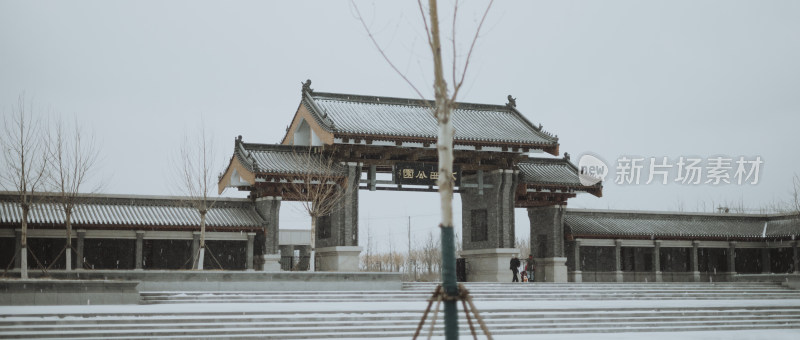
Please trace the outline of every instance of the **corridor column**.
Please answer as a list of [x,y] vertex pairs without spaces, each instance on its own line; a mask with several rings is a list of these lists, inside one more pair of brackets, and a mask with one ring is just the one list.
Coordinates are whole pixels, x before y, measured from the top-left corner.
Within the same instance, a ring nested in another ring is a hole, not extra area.
[[695,282],[699,282],[700,280],[700,275],[698,262],[698,255],[699,241],[692,241],[691,261],[691,266],[693,278],[694,283]]
[[137,230],[136,232],[135,255],[135,270],[143,270],[143,239],[145,231]]
[[800,260],[799,245],[800,241],[796,240],[795,240],[793,244],[793,272],[796,274],[800,274]]
[[761,260],[762,269],[762,273],[767,274],[771,273],[771,265],[770,248],[766,247],[761,249],[762,261]]
[[253,271],[254,253],[254,241],[255,233],[251,232],[248,232],[247,235],[246,258],[246,270],[249,271]]
[[14,230],[15,238],[15,249],[14,254],[17,256],[14,256],[14,268],[16,269],[20,269],[21,267],[21,258],[19,254],[20,254],[21,248],[21,229],[16,229]]
[[193,240],[191,246],[191,254],[192,262],[190,266],[191,269],[196,269],[195,264],[199,263],[198,262],[198,258],[200,246],[200,232],[192,232],[193,238]]
[[736,241],[730,241],[729,243],[729,247],[727,260],[728,264],[728,269],[729,281],[733,281],[734,277],[736,274],[735,261],[735,257]]
[[621,260],[621,256],[622,240],[618,239],[615,242],[615,249],[614,253],[615,259],[615,274],[616,282],[624,282]]
[[574,270],[572,274],[572,282],[582,282],[582,276],[580,255],[580,251],[581,241],[576,239],[573,243],[573,264]]
[[77,261],[75,270],[80,270],[84,269],[85,258],[84,253],[84,245],[86,230],[81,229],[77,230],[76,251],[76,257]]
[[663,280],[660,261],[660,250],[662,242],[661,240],[655,240],[654,243],[653,264],[653,268],[655,273],[655,278],[656,282],[662,282]]

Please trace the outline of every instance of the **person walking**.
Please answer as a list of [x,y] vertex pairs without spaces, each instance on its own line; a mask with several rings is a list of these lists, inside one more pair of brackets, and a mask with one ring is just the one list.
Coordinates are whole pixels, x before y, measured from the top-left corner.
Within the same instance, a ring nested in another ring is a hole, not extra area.
[[526,269],[528,280],[528,282],[534,282],[535,267],[534,262],[533,256],[529,254],[526,265]]
[[511,260],[510,263],[510,268],[513,274],[512,282],[519,282],[517,274],[518,274],[520,264],[520,260],[518,259],[516,255],[514,255]]

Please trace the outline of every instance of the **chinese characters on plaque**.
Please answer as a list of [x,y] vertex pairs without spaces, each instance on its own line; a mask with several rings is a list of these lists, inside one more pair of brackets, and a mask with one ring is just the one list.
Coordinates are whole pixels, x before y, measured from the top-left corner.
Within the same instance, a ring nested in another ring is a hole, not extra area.
[[[398,163],[395,167],[395,176],[397,184],[418,185],[425,185],[429,186],[436,185],[440,175],[438,168],[438,164],[434,163]],[[451,175],[455,183],[454,182],[455,187],[460,185],[460,169],[457,165],[453,167],[454,172]]]

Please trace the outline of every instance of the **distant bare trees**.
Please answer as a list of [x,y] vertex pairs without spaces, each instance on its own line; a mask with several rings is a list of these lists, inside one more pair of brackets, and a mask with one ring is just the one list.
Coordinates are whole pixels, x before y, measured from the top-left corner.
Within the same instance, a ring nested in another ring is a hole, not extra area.
[[[441,251],[439,245],[439,239],[435,236],[433,232],[429,232],[427,236],[423,242],[415,243],[410,252],[410,254],[401,252],[395,250],[391,242],[388,251],[374,251],[369,229],[367,229],[368,237],[367,251],[361,255],[361,271],[389,272],[403,272],[408,275],[407,280],[434,281],[438,281],[441,270]],[[460,242],[455,245],[460,251]]]
[[[66,232],[66,241],[64,249],[66,264],[66,270],[72,270],[72,217],[73,209],[78,202],[81,188],[88,181],[88,176],[95,166],[99,156],[99,150],[92,135],[85,133],[78,123],[76,118],[70,126],[66,126],[63,120],[59,118],[54,123],[48,137],[48,143],[47,154],[49,159],[51,184],[57,196],[55,203],[59,205],[63,212]],[[83,263],[83,259],[78,259],[78,267]]]
[[20,252],[14,256],[20,256],[21,270],[21,278],[28,279],[28,252],[27,245],[28,217],[31,210],[37,202],[35,193],[39,191],[46,185],[47,173],[47,160],[46,141],[43,137],[43,130],[41,120],[35,116],[37,112],[33,104],[26,101],[24,95],[20,95],[16,104],[9,115],[3,117],[3,134],[0,138],[3,151],[4,168],[0,173],[0,182],[5,190],[15,192],[19,198],[19,204],[22,211]]

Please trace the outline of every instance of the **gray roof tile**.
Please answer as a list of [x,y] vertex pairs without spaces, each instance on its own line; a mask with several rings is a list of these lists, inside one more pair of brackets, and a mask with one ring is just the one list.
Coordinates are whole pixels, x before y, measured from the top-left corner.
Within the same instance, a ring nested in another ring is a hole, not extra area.
[[781,217],[777,218],[764,215],[747,215],[664,213],[566,210],[565,218],[565,224],[573,235],[641,238],[641,237],[664,238],[710,238],[717,239],[740,238],[764,238],[789,237],[793,235],[800,235],[800,220],[797,216]]
[[[81,195],[73,211],[72,220],[74,226],[110,225],[129,226],[190,227],[199,226],[200,219],[196,209],[190,207],[187,198],[176,197],[162,198],[135,196],[103,195]],[[262,227],[263,220],[257,213],[249,200],[241,199],[219,199],[209,211],[206,221],[207,226],[221,228],[245,228]],[[64,214],[60,204],[56,203],[54,196],[43,194],[38,196],[41,203],[35,204],[29,216],[29,224],[63,224]],[[15,196],[7,193],[0,193],[0,224],[16,224],[21,222],[21,210]]]
[[[354,134],[435,139],[437,135],[437,123],[431,109],[432,102],[408,99],[313,92],[310,96],[304,95],[303,103],[314,114],[321,125],[331,132]],[[453,114],[453,122],[456,142],[471,141],[542,145],[557,145],[557,138],[546,133],[535,127],[515,109],[508,106],[459,103]]]
[[[578,168],[567,159],[563,158],[528,158],[527,160],[517,163],[517,168],[520,172],[520,178],[521,182],[528,184],[549,185],[572,188],[577,190],[589,192],[597,196],[601,196],[602,192],[602,181],[592,185],[584,185],[581,181],[579,176],[584,176],[578,173]],[[594,182],[593,180],[587,183]]]
[[530,183],[563,184],[577,186],[582,186],[578,176],[577,168],[568,161],[564,159],[548,158],[531,158],[527,160],[516,164],[521,173],[523,182]]
[[302,146],[297,146],[249,143],[237,142],[235,154],[242,164],[250,171],[254,173],[293,174],[327,174],[332,171],[335,174],[342,175],[346,174],[346,168],[338,163],[332,162],[318,154],[310,152],[308,147]]

